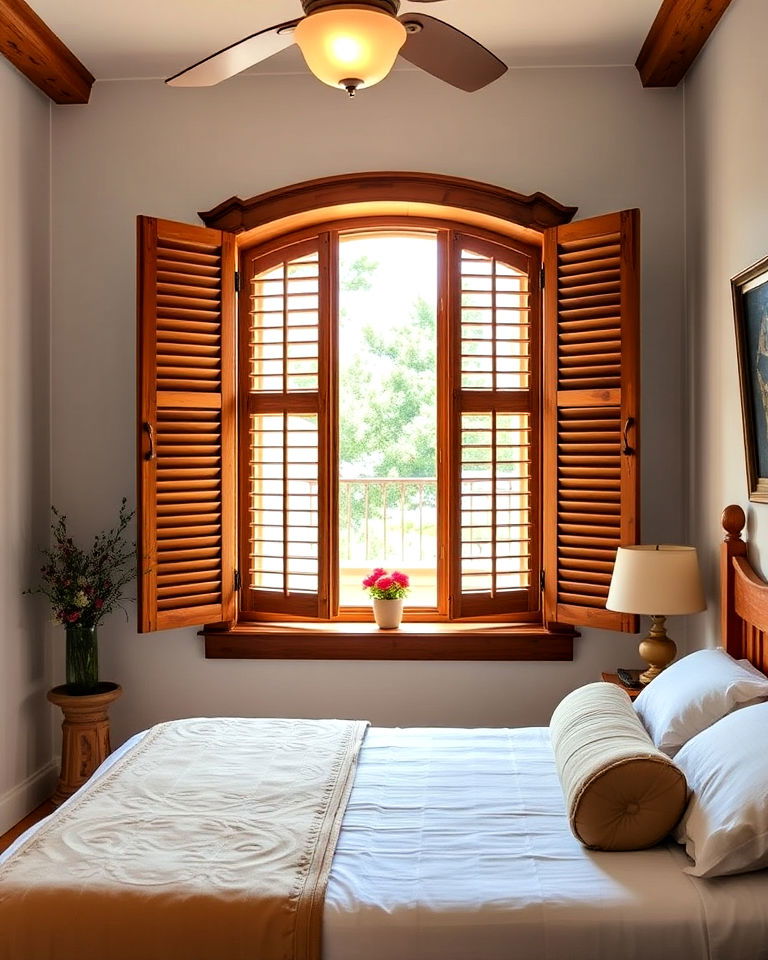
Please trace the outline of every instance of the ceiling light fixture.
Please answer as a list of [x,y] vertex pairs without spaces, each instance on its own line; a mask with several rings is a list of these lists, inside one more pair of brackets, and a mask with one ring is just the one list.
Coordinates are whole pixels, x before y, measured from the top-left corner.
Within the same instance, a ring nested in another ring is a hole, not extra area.
[[307,16],[297,24],[294,37],[310,70],[321,81],[333,87],[343,87],[352,98],[359,88],[373,86],[388,75],[407,37],[406,27],[394,16],[398,8],[385,0],[381,3],[338,5],[328,6],[323,1],[303,0]]
[[[390,73],[398,54],[415,66],[438,79],[466,92],[478,91],[506,73],[506,65],[478,42],[455,27],[435,17],[409,12],[398,17],[402,0],[301,0],[304,16],[261,29],[205,58],[166,80],[173,87],[202,87],[215,85],[277,55],[295,42],[299,45],[309,68],[321,81],[337,89],[341,86],[353,97],[358,88],[378,83]],[[409,4],[432,4],[437,0],[409,0]]]

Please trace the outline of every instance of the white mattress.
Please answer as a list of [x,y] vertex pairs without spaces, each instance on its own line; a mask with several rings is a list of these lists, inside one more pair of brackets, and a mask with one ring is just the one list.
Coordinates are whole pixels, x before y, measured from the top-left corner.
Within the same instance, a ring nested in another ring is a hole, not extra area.
[[[325,906],[323,960],[634,960],[768,960],[768,871],[715,881],[700,881],[681,872],[688,858],[677,845],[630,853],[593,853],[582,848],[569,831],[546,728],[517,730],[371,729],[367,734],[333,863]],[[97,771],[97,777],[137,742],[141,734],[126,743]],[[22,837],[0,859],[10,856]]]

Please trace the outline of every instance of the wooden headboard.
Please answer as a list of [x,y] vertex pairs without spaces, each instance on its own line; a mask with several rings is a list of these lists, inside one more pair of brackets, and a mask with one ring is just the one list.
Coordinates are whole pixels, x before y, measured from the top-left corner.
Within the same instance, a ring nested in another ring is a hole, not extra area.
[[747,544],[740,538],[746,519],[743,509],[737,505],[730,505],[723,511],[722,524],[726,534],[721,553],[721,596],[722,642],[728,652],[737,659],[746,658],[764,673],[768,673],[768,583],[754,571],[747,557]]

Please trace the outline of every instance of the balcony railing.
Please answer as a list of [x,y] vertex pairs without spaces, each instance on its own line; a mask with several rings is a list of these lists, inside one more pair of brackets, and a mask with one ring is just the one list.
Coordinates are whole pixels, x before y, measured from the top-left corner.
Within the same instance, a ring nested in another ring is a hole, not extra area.
[[366,479],[340,479],[339,521],[341,562],[342,566],[364,567],[370,564],[400,563],[407,559],[411,565],[435,566],[437,553],[437,480],[433,478],[364,478]]
[[[342,606],[360,604],[361,579],[374,566],[399,567],[409,573],[411,581],[410,605],[432,607],[437,603],[437,480],[433,478],[363,478],[340,480],[339,501],[340,597]],[[474,469],[471,474],[462,477],[461,585],[463,590],[480,592],[527,587],[530,578],[529,503],[527,492],[514,489],[520,480],[512,475],[492,478]]]

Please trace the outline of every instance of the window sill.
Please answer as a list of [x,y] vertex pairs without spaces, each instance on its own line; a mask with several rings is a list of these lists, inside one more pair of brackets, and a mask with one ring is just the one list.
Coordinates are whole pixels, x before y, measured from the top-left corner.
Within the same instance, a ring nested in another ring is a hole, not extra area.
[[380,630],[372,623],[282,623],[240,624],[228,630],[209,628],[202,631],[206,659],[392,660],[515,661],[572,661],[575,631],[569,628],[557,633],[541,626],[482,623],[407,623],[397,630]]

